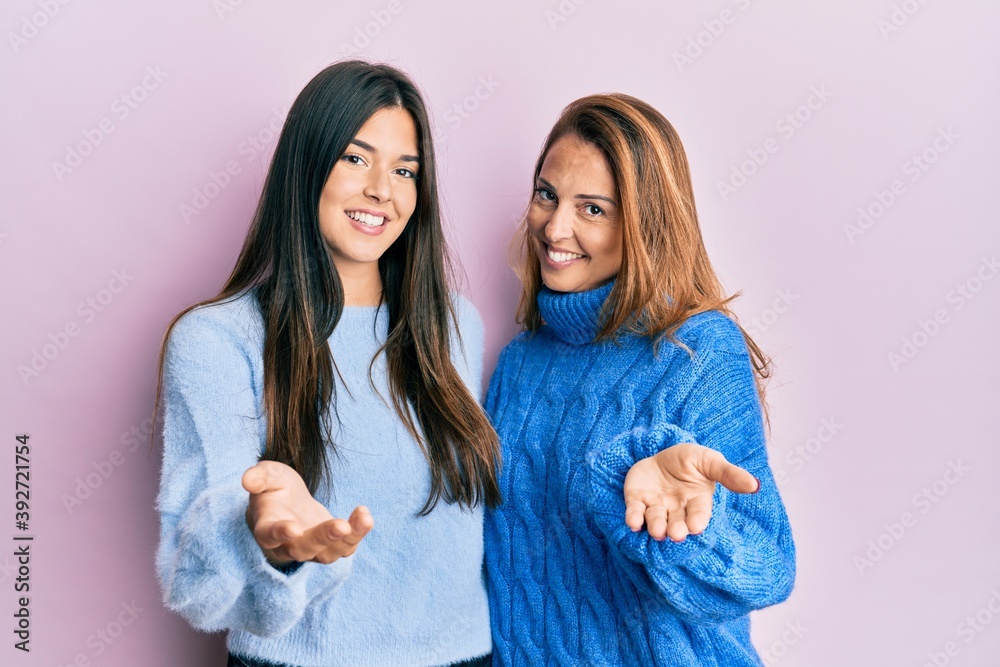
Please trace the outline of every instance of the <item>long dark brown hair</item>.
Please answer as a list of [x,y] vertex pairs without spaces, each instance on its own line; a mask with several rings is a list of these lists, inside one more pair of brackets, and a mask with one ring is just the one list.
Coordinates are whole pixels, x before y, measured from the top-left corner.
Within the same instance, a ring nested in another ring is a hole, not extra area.
[[[621,267],[605,304],[604,323],[596,339],[609,340],[623,329],[651,337],[658,342],[664,338],[686,348],[672,336],[688,317],[710,310],[721,311],[739,326],[749,351],[759,397],[766,415],[764,385],[771,372],[771,362],[742,326],[728,304],[741,293],[726,297],[706,252],[700,230],[687,158],[676,130],[662,114],[642,100],[623,94],[585,96],[566,107],[546,138],[535,167],[532,185],[533,191],[549,150],[563,136],[574,135],[598,148],[605,156],[617,187],[623,238],[623,253]],[[538,257],[525,224],[517,240],[519,257],[514,264],[523,285],[518,308],[518,321],[529,331],[537,330],[542,323],[536,300],[542,284]]]
[[291,107],[280,136],[246,240],[230,275],[219,295],[188,307],[170,322],[161,345],[154,419],[160,399],[166,343],[174,324],[187,312],[252,290],[262,312],[265,331],[263,409],[267,426],[264,459],[282,462],[298,471],[312,494],[329,475],[328,447],[336,452],[327,419],[336,406],[333,357],[327,342],[344,309],[343,287],[319,228],[318,203],[328,175],[364,123],[381,108],[400,108],[408,111],[417,128],[421,162],[416,209],[400,236],[378,261],[388,318],[388,338],[379,352],[386,354],[392,406],[427,456],[431,472],[431,490],[419,515],[428,514],[441,498],[470,507],[483,503],[496,507],[500,498],[496,474],[499,458],[499,439],[474,395],[466,387],[451,360],[449,336],[456,318],[446,278],[449,269],[438,204],[435,158],[426,108],[418,91],[406,74],[386,65],[347,60],[325,68],[306,85]]

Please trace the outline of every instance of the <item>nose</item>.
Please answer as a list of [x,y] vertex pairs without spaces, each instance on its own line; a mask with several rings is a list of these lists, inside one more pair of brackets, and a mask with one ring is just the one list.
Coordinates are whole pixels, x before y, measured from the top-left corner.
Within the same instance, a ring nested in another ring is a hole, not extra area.
[[560,205],[553,211],[544,228],[544,235],[547,241],[552,244],[557,244],[562,241],[572,238],[574,234],[573,229],[573,210],[571,206]]
[[376,169],[372,169],[364,189],[364,195],[375,202],[384,203],[388,201],[391,197],[391,184],[388,173],[382,170]]

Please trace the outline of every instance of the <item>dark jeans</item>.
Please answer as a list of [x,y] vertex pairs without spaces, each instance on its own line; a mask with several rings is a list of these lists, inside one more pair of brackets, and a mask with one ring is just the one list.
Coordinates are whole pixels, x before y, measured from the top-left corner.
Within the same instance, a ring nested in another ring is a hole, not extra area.
[[[228,657],[227,667],[292,667],[279,663],[272,663],[260,660],[235,655],[230,653]],[[491,654],[488,654],[480,658],[476,658],[458,663],[454,663],[450,667],[490,667],[492,663]]]

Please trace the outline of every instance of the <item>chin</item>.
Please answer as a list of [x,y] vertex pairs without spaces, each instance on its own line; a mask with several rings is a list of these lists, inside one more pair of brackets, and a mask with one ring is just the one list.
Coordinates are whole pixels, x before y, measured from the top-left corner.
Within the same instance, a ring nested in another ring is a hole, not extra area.
[[543,273],[542,278],[542,283],[549,289],[556,292],[572,292],[583,291],[578,282],[569,280],[563,277],[553,277],[547,278]]

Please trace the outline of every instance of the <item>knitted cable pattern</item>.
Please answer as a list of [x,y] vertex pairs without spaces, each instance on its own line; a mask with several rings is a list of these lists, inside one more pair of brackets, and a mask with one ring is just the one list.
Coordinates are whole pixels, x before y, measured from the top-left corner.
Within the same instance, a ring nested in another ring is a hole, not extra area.
[[[611,284],[587,292],[562,294],[543,289],[538,302],[545,325],[533,334],[521,333],[502,352],[488,390],[486,407],[504,443],[503,506],[487,513],[485,533],[495,665],[762,665],[749,637],[749,612],[786,600],[795,582],[795,549],[787,516],[768,464],[761,410],[749,357],[740,329],[720,312],[706,312],[690,318],[675,334],[693,353],[665,340],[655,356],[649,339],[624,333],[617,342],[594,343],[601,307],[611,290]],[[717,450],[762,480],[758,494],[735,494],[717,484],[712,517],[705,531],[680,543],[654,541],[644,530],[634,534],[624,522],[623,478],[634,463],[681,442],[694,442]]]

